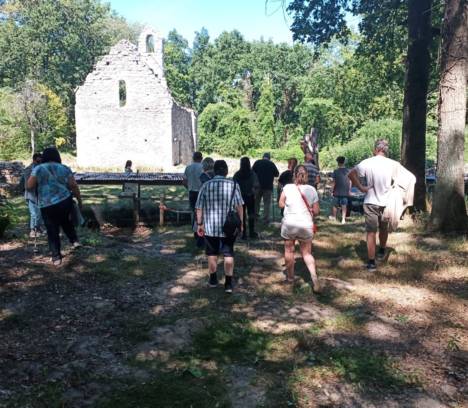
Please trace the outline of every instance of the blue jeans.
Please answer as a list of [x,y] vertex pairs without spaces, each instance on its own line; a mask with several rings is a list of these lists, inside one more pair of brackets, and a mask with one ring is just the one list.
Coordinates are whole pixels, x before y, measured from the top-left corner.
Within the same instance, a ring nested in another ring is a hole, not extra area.
[[30,229],[33,230],[42,226],[43,222],[40,210],[36,203],[30,200],[27,200],[29,210],[30,218]]

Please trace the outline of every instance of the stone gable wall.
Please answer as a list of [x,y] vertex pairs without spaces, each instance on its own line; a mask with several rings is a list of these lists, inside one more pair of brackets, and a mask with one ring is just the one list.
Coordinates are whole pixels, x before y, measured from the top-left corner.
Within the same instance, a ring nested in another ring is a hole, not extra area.
[[[196,132],[193,126],[195,122],[193,111],[179,106],[173,101],[163,74],[162,59],[162,38],[153,31],[147,29],[141,34],[139,48],[124,39],[112,48],[109,54],[101,58],[82,86],[76,92],[77,165],[84,168],[123,168],[125,160],[133,160],[134,167],[159,168],[168,168],[180,162],[186,162],[186,152],[180,160],[173,147],[179,139],[190,140],[184,146],[184,153],[190,148],[190,157],[195,146]],[[125,81],[126,89],[126,106],[119,105],[119,81]],[[146,53],[146,38],[149,33],[153,33],[155,52],[150,54]]]

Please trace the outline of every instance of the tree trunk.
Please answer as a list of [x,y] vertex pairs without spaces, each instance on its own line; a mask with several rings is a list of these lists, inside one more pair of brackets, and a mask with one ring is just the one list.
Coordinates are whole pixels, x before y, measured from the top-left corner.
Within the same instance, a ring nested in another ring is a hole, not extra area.
[[446,232],[468,232],[468,219],[464,197],[464,133],[466,116],[466,102],[468,58],[468,6],[465,0],[446,0],[442,30],[441,59],[438,110],[438,144],[436,182],[431,217],[431,229]]
[[422,211],[426,211],[425,155],[426,145],[425,135],[426,131],[427,95],[430,65],[430,55],[429,48],[432,40],[431,25],[431,10],[432,0],[408,0],[408,46],[404,96],[402,139],[401,154],[402,164],[415,175],[417,180],[415,188],[414,203],[414,209]]
[[35,152],[35,133],[33,128],[31,124],[30,126],[30,136],[31,152],[32,156]]

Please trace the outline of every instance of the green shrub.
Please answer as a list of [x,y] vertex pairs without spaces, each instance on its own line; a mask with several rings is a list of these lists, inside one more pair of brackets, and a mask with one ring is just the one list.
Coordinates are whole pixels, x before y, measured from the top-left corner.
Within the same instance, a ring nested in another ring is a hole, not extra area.
[[215,152],[222,155],[237,157],[258,146],[257,138],[255,137],[254,124],[251,112],[243,107],[238,107],[234,108],[225,103],[215,103],[207,106],[200,116],[198,128],[199,134],[199,146],[201,150],[207,153]]
[[[320,155],[321,167],[329,169],[336,167],[336,157],[341,155],[346,157],[348,167],[354,166],[362,160],[371,156],[375,140],[382,138],[389,140],[390,152],[390,157],[396,160],[400,160],[402,122],[398,120],[385,118],[380,120],[372,120],[365,122],[363,126],[356,132],[352,140],[344,144],[337,144],[320,150]],[[426,141],[426,159],[429,167],[435,162],[437,149],[437,128],[434,121],[429,120],[427,124]]]
[[312,127],[317,128],[319,135],[321,146],[328,146],[333,143],[342,142],[348,140],[355,125],[355,120],[343,112],[341,108],[334,104],[333,100],[324,98],[318,98],[304,97],[295,110],[299,117],[300,124],[304,133],[309,133]]
[[365,122],[363,126],[356,132],[352,140],[344,144],[338,144],[321,150],[320,155],[321,167],[330,169],[336,167],[336,157],[341,155],[346,157],[348,166],[353,166],[362,160],[371,156],[375,140],[382,138],[389,140],[390,153],[390,157],[399,161],[400,155],[401,122],[393,119],[382,119],[377,121],[372,120]]
[[10,88],[0,88],[0,160],[12,160],[17,158],[19,154],[27,152],[29,149],[29,137],[26,122],[24,116],[17,106],[15,93]]

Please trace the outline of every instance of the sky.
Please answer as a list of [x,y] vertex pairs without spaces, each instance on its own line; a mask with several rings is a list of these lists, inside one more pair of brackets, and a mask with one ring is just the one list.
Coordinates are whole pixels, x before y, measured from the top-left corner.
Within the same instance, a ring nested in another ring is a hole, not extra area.
[[269,0],[265,6],[265,0],[107,0],[113,9],[130,22],[140,22],[151,26],[159,31],[166,37],[169,31],[174,28],[188,40],[191,46],[195,31],[199,31],[203,27],[207,28],[211,39],[215,38],[222,32],[236,29],[241,32],[246,40],[270,39],[277,43],[283,42],[292,43],[292,34],[289,28],[291,20],[283,11],[282,4],[288,2],[280,0]]

